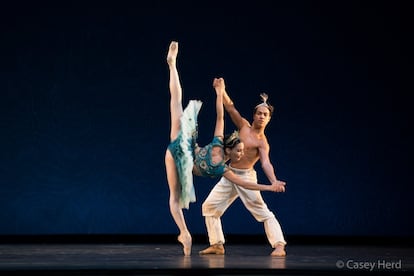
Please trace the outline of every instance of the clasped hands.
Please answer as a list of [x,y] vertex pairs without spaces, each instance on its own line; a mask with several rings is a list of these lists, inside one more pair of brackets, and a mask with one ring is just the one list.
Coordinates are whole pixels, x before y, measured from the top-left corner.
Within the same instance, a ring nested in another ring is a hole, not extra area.
[[276,192],[285,192],[285,190],[286,182],[278,180],[275,181],[275,182],[271,184],[271,191]]

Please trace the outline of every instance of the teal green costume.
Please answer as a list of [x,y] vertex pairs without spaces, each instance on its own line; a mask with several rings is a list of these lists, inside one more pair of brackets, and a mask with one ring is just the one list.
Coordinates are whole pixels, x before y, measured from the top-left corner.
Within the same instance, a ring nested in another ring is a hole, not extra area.
[[[195,160],[194,164],[200,172],[202,176],[207,177],[218,177],[223,175],[226,169],[224,158],[220,163],[214,164],[211,159],[211,154],[212,148],[216,146],[221,147],[223,152],[223,146],[224,148],[223,141],[218,137],[214,137],[211,143],[200,149],[196,156],[195,155]],[[223,154],[224,157],[224,151]]]
[[201,176],[208,177],[218,177],[223,175],[226,169],[226,166],[223,159],[221,163],[213,164],[211,157],[211,152],[213,147],[218,146],[223,148],[223,141],[218,137],[214,137],[211,143],[201,148],[195,156],[194,152],[198,133],[197,130],[197,117],[202,104],[201,101],[191,100],[185,109],[184,109],[182,117],[180,118],[181,128],[177,138],[168,145],[168,149],[171,153],[174,159],[176,165],[180,186],[181,184],[180,204],[181,208],[189,209],[189,203],[196,201],[195,191],[193,183],[193,166],[197,167],[201,174]]

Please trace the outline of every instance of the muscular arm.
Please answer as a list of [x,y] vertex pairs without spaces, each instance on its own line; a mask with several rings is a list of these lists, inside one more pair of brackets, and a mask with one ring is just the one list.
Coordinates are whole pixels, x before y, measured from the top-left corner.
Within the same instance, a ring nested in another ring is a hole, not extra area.
[[237,185],[250,190],[268,191],[279,192],[281,191],[279,185],[275,184],[269,185],[256,183],[254,182],[245,180],[240,177],[230,170],[227,170],[224,174],[223,176],[230,181]]
[[233,102],[229,96],[225,88],[224,81],[223,79],[223,101],[224,107],[228,114],[229,114],[232,121],[236,126],[239,130],[240,129],[244,126],[250,126],[249,122],[244,118],[243,118],[235,107]]
[[263,143],[259,148],[259,155],[262,168],[265,174],[269,180],[272,185],[275,184],[280,186],[283,187],[283,192],[284,190],[285,182],[278,180],[275,174],[274,168],[271,162],[270,161],[269,154],[270,148],[268,143],[267,142],[263,142]]

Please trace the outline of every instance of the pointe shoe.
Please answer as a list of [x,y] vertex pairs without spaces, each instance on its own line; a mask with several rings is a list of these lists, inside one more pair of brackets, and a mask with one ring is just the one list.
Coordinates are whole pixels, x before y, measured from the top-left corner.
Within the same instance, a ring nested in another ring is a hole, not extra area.
[[192,242],[192,238],[190,234],[182,234],[178,236],[178,240],[183,246],[183,252],[185,256],[190,256],[191,254]]
[[271,254],[271,256],[278,257],[284,257],[286,256],[285,245],[280,243],[276,245],[274,250]]
[[203,255],[212,254],[220,255],[224,255],[225,251],[223,244],[215,244],[199,252],[199,254]]
[[173,42],[170,43],[169,50],[167,56],[167,63],[170,65],[175,65],[176,60],[178,52],[178,42],[173,41]]

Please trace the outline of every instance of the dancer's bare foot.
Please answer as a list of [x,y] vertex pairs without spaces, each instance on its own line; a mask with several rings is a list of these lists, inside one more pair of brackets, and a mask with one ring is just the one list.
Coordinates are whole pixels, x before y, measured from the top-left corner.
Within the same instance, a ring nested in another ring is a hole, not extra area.
[[190,233],[186,232],[187,233],[183,233],[178,236],[178,240],[183,246],[183,251],[185,256],[190,256],[191,254],[192,241],[192,237],[191,237]]
[[281,243],[278,243],[275,247],[274,251],[271,254],[271,256],[278,257],[284,257],[286,256],[285,245]]
[[178,52],[178,42],[174,41],[173,40],[170,44],[168,53],[167,58],[167,63],[171,66],[175,66],[177,56]]

